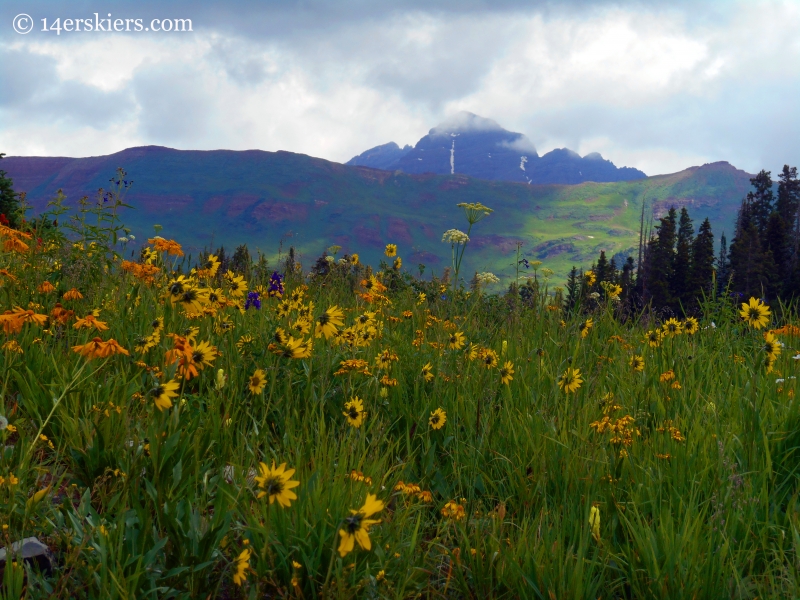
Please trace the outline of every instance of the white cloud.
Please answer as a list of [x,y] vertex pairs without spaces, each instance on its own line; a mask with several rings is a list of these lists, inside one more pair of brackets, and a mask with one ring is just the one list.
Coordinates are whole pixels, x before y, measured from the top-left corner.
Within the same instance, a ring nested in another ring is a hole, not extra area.
[[[595,150],[618,165],[634,166],[650,174],[674,171],[703,162],[726,160],[749,171],[800,163],[800,102],[800,38],[797,34],[800,6],[797,2],[730,3],[711,17],[697,14],[692,3],[679,8],[641,4],[592,6],[588,9],[539,13],[520,9],[441,11],[416,8],[371,13],[365,17],[345,17],[292,30],[279,14],[274,23],[286,23],[279,35],[234,34],[230,23],[197,23],[195,34],[179,36],[32,37],[8,39],[0,49],[26,52],[42,78],[34,85],[14,75],[0,95],[0,148],[9,154],[90,155],[113,152],[134,145],[157,143],[181,148],[282,149],[343,161],[383,142],[413,143],[447,116],[465,109],[528,136],[541,154],[560,146],[586,154]],[[63,101],[55,118],[53,97]]]

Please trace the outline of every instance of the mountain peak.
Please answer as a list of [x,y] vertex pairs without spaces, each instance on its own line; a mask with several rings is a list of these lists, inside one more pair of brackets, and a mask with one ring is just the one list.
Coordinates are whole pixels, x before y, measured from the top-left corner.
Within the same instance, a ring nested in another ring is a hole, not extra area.
[[364,166],[393,171],[398,170],[408,173],[462,174],[482,179],[518,182],[530,184],[576,184],[588,181],[601,182],[621,181],[644,178],[645,174],[639,170],[625,167],[619,168],[596,152],[583,157],[568,148],[555,149],[540,157],[533,143],[523,134],[506,130],[495,121],[467,111],[461,111],[450,116],[431,130],[411,148],[401,148],[392,143],[373,148],[348,161],[347,165]]

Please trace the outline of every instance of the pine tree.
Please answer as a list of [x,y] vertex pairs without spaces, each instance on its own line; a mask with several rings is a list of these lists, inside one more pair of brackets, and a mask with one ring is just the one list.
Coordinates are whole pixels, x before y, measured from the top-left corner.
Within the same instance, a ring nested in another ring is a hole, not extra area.
[[747,200],[750,206],[752,218],[755,224],[759,237],[763,242],[765,239],[769,217],[773,210],[773,206],[774,196],[772,188],[773,184],[770,171],[761,170],[755,177],[750,179],[750,183],[755,189],[747,193]]
[[580,298],[582,277],[579,277],[577,268],[573,266],[569,273],[566,285],[567,295],[565,301],[565,310],[569,313],[573,312],[579,304]]
[[670,284],[673,277],[675,252],[677,213],[673,206],[665,217],[660,218],[660,224],[656,227],[657,233],[651,237],[648,243],[647,256],[646,286],[647,294],[644,301],[651,301],[654,307],[659,308],[672,305],[674,300],[670,291]]
[[690,280],[690,287],[694,301],[701,299],[703,294],[710,295],[714,279],[714,238],[708,217],[701,225],[697,236],[694,240],[692,247],[692,264]]
[[[15,228],[19,228],[21,220],[19,194],[14,191],[13,186],[13,180],[7,176],[7,171],[0,169],[0,215],[4,215],[8,222],[8,225]],[[4,157],[5,153],[0,153],[0,160]]]
[[[788,298],[800,294],[800,181],[797,176],[797,168],[785,165],[779,177],[777,199],[775,208],[783,223],[783,240],[781,258],[783,259],[781,263],[776,259],[776,266],[784,276],[783,294]],[[786,277],[787,272],[790,276]]]
[[608,261],[605,254],[605,250],[601,250],[597,265],[593,267],[594,272],[597,278],[597,284],[604,281],[610,281],[610,270]]
[[724,231],[721,235],[719,256],[717,262],[718,269],[717,272],[717,292],[722,294],[729,284],[730,272],[730,267],[729,256],[726,237]]
[[685,207],[681,207],[672,275],[670,283],[670,293],[674,302],[673,308],[678,309],[680,305],[686,307],[694,297],[694,290],[690,278],[692,266],[692,248],[694,233],[692,221]]
[[231,270],[240,275],[244,275],[246,279],[249,279],[251,274],[251,259],[246,243],[237,247],[230,262],[230,266]]
[[763,297],[770,287],[769,274],[774,265],[771,254],[765,252],[758,231],[758,211],[754,209],[750,192],[747,198],[743,201],[737,217],[735,236],[731,244],[729,255],[733,291],[745,296]]

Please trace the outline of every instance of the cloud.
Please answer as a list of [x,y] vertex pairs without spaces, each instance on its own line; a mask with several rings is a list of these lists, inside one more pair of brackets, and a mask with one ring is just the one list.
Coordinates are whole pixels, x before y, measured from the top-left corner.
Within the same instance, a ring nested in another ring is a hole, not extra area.
[[[155,143],[185,148],[284,149],[341,161],[387,141],[412,144],[448,115],[464,110],[491,119],[504,128],[525,134],[540,153],[565,146],[583,154],[598,151],[618,165],[636,166],[648,173],[663,173],[714,160],[727,160],[750,171],[800,163],[799,107],[800,51],[796,28],[800,7],[794,2],[541,2],[532,8],[529,2],[382,0],[205,3],[144,1],[113,3],[114,16],[145,18],[183,17],[193,19],[193,34],[57,35],[39,32],[0,40],[0,145],[4,152],[83,155],[117,151],[127,146]],[[24,8],[34,19],[88,15],[98,10],[90,2],[31,1]],[[10,22],[15,9],[5,2],[0,9],[0,22]]]
[[56,75],[56,61],[49,57],[22,50],[0,47],[0,80],[3,84],[0,88],[0,110],[12,122],[19,119],[39,122],[46,121],[52,124],[62,124],[68,127],[78,127],[86,125],[100,129],[104,129],[131,108],[130,96],[126,91],[108,92],[76,81],[62,80]]

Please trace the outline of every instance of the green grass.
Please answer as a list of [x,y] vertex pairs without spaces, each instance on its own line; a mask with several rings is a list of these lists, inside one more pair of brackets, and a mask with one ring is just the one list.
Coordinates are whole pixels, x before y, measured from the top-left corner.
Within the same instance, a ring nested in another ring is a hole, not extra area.
[[[779,335],[786,346],[769,374],[763,365],[762,334],[742,324],[735,306],[724,299],[708,299],[698,334],[673,336],[654,349],[643,342],[644,333],[658,324],[646,318],[620,322],[611,304],[582,315],[563,315],[555,297],[543,292],[526,305],[514,293],[505,297],[447,292],[444,300],[437,283],[384,273],[388,302],[369,304],[355,294],[367,271],[344,264],[309,280],[290,273],[286,294],[307,284],[303,304],[313,303],[314,318],[333,305],[344,308],[346,328],[364,311],[376,311],[379,337],[358,348],[315,337],[310,359],[286,359],[269,351],[273,333],[296,320],[277,318],[277,298],[264,298],[261,310],[229,307],[195,320],[165,296],[173,258],[158,258],[162,271],[152,286],[119,272],[119,263],[101,244],[81,251],[53,230],[27,254],[3,253],[3,264],[18,280],[4,279],[0,294],[5,309],[20,306],[48,315],[58,300],[80,318],[97,308],[110,329],[99,334],[51,322],[9,334],[2,352],[0,409],[17,431],[2,430],[0,506],[4,544],[35,534],[55,551],[58,565],[50,576],[30,567],[5,569],[2,597],[26,597],[101,598],[289,597],[376,598],[780,598],[799,595],[797,497],[800,408],[796,394],[796,336]],[[136,337],[148,333],[155,317],[164,317],[164,334],[199,327],[195,342],[209,341],[221,355],[183,385],[170,410],[159,411],[148,393],[157,382],[176,378],[176,365],[164,361],[173,340],[165,335],[144,355],[133,352]],[[372,549],[338,555],[339,528],[370,492],[387,504],[369,533]],[[297,499],[287,509],[257,497],[256,468],[274,461],[295,469]],[[87,360],[70,349],[97,336],[116,340],[132,354]],[[499,356],[499,366],[489,369],[462,349],[446,348],[453,330]],[[626,448],[590,426],[606,414],[614,422],[630,414],[631,443]],[[341,411],[352,396],[363,398],[368,417],[360,428],[350,427]],[[573,395],[559,390],[558,379],[567,368],[580,368],[584,382]],[[233,584],[237,558],[246,547],[253,551],[243,586]],[[365,359],[370,374],[334,374],[346,359]],[[431,492],[430,503],[394,490],[400,480]],[[248,391],[248,380],[257,368],[266,372],[267,384],[260,395]],[[464,520],[446,519],[441,509],[453,499],[465,507]],[[387,348],[399,356],[387,371],[378,368],[375,356]],[[433,431],[427,419],[439,407],[448,414],[444,428]],[[773,327],[795,319],[794,312],[773,307]],[[593,538],[588,516],[593,505],[600,509],[599,539]],[[514,380],[503,385],[497,368],[511,361]],[[632,354],[645,356],[645,371],[635,373],[628,364]],[[424,364],[432,364],[435,378],[426,383],[420,373]],[[85,295],[81,300],[59,298],[74,286]],[[45,278],[58,286],[56,293],[37,292]],[[254,342],[243,354],[235,343],[247,334]],[[594,324],[584,339],[578,327],[589,316]],[[350,478],[353,469],[372,479],[370,484]],[[215,383],[220,368],[228,379],[222,388]],[[382,375],[398,380],[394,386],[381,385]],[[660,380],[671,369],[676,379]]]

